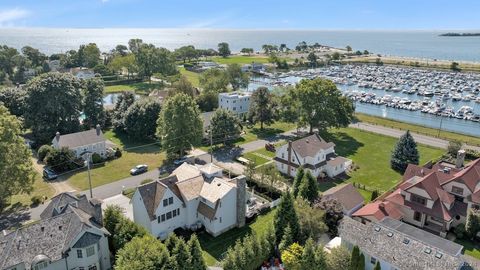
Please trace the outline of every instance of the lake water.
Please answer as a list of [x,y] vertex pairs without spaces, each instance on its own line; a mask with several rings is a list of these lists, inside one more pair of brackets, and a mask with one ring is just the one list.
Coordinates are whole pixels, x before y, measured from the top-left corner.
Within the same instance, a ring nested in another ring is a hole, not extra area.
[[[105,106],[110,106],[115,104],[118,98],[121,94],[122,93],[112,93],[104,95],[103,100],[104,107]],[[137,99],[140,98],[140,95],[135,95],[136,100]]]
[[[321,44],[342,48],[349,45],[355,50],[368,50],[372,52],[389,55],[449,60],[480,61],[480,37],[440,37],[439,34],[449,31],[375,31],[301,30],[211,30],[189,29],[55,29],[29,28],[0,28],[0,44],[5,44],[19,49],[27,44],[49,54],[63,52],[72,49],[78,49],[78,45],[93,42],[97,44],[102,51],[109,51],[118,44],[127,44],[130,38],[141,38],[146,42],[171,49],[186,45],[193,45],[198,48],[216,48],[219,42],[228,42],[233,51],[238,51],[242,48],[249,47],[259,50],[263,44],[284,44],[293,49],[301,40],[311,44],[317,42]],[[472,29],[467,32],[478,32]]]

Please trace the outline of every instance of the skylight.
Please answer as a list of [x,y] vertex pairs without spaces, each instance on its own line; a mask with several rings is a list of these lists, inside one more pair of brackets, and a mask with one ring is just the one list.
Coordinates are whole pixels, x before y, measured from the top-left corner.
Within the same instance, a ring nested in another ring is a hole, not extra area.
[[386,235],[389,237],[393,237],[393,233],[391,232],[390,232]]
[[424,249],[424,252],[427,254],[431,254],[432,250],[431,249],[427,247],[427,248]]
[[377,232],[378,232],[382,229],[381,228],[377,226],[373,229]]
[[443,255],[442,253],[438,252],[436,252],[435,256],[437,259],[441,259]]
[[406,238],[404,238],[403,241],[404,244],[409,244],[410,240]]

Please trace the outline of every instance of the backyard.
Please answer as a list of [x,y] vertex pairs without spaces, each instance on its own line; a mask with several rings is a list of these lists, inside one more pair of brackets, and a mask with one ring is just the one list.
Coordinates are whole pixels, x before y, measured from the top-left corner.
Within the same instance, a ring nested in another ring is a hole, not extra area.
[[38,172],[35,177],[35,181],[33,185],[33,189],[31,193],[29,194],[21,194],[15,195],[11,197],[11,205],[17,204],[18,203],[24,206],[30,206],[32,202],[31,203],[31,198],[35,196],[39,197],[46,196],[49,200],[55,193],[55,191],[53,187],[46,182],[44,180]]
[[105,87],[105,93],[112,93],[126,91],[133,91],[137,94],[142,95],[148,95],[149,92],[156,89],[160,89],[164,88],[162,83],[154,82],[139,82],[137,83],[127,84],[123,84],[108,86]]
[[198,73],[191,71],[187,70],[183,67],[180,67],[179,70],[180,74],[181,74],[184,76],[191,82],[194,87],[199,87],[199,81],[200,73]]
[[469,240],[460,239],[456,239],[455,242],[463,246],[464,246],[464,253],[477,259],[480,259],[480,247],[478,243],[477,242],[473,242]]
[[208,266],[214,266],[218,261],[220,261],[223,255],[231,246],[235,245],[235,241],[249,234],[254,232],[258,235],[265,233],[269,226],[273,226],[273,220],[275,209],[266,214],[258,216],[254,221],[242,228],[235,228],[228,231],[224,233],[217,237],[214,237],[207,233],[202,233],[198,235],[199,239],[203,252],[203,256]]
[[[164,153],[161,152],[159,144],[152,142],[146,142],[140,143],[130,139],[123,134],[118,134],[114,131],[105,131],[105,137],[114,143],[123,150],[120,158],[107,162],[103,165],[95,168],[91,170],[92,186],[95,187],[116,181],[130,176],[129,170],[136,165],[141,164],[146,164],[152,169],[161,166],[166,157]],[[68,182],[78,190],[84,190],[88,188],[88,176],[86,171],[81,171],[83,172],[76,173],[69,177]]]

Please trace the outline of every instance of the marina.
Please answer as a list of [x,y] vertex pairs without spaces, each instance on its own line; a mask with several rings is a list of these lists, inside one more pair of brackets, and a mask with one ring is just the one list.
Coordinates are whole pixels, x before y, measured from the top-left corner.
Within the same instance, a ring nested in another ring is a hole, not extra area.
[[346,96],[355,101],[357,112],[378,116],[425,126],[478,136],[480,132],[480,74],[466,73],[386,66],[358,65],[345,65],[299,71],[293,71],[276,74],[268,74],[264,77],[257,77],[253,78],[248,88],[249,92],[259,86],[266,86],[271,89],[282,86],[294,85],[302,79],[311,79],[317,77],[323,77],[332,80]]

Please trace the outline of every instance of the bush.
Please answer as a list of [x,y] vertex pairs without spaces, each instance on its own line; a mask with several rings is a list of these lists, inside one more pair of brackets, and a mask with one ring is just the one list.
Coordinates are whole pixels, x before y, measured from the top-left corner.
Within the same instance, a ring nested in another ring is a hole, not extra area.
[[31,200],[33,206],[39,205],[42,201],[42,198],[40,196],[36,195],[32,197]]
[[97,153],[93,153],[92,158],[92,163],[95,164],[101,163],[103,162],[103,158]]
[[75,161],[76,158],[74,152],[63,146],[60,150],[54,149],[45,157],[45,161],[47,165],[57,172],[60,173],[78,168],[83,166],[80,161]]
[[466,151],[466,159],[468,159],[472,160],[480,158],[480,152],[478,151],[477,151],[470,149],[468,149],[464,150]]
[[120,158],[122,156],[122,152],[121,152],[120,148],[116,148],[115,150],[115,154],[114,154],[116,158]]
[[456,157],[458,152],[461,148],[462,147],[462,143],[460,141],[454,140],[456,141],[450,141],[447,148],[447,152],[453,157]]
[[52,151],[54,150],[52,146],[48,145],[42,145],[38,150],[38,157],[39,161],[44,161],[45,157]]
[[143,180],[142,180],[140,184],[142,185],[145,184],[155,181],[152,179],[145,179]]
[[461,239],[465,238],[466,234],[465,224],[461,223],[462,224],[457,225],[454,230],[454,232],[457,237],[457,238]]

